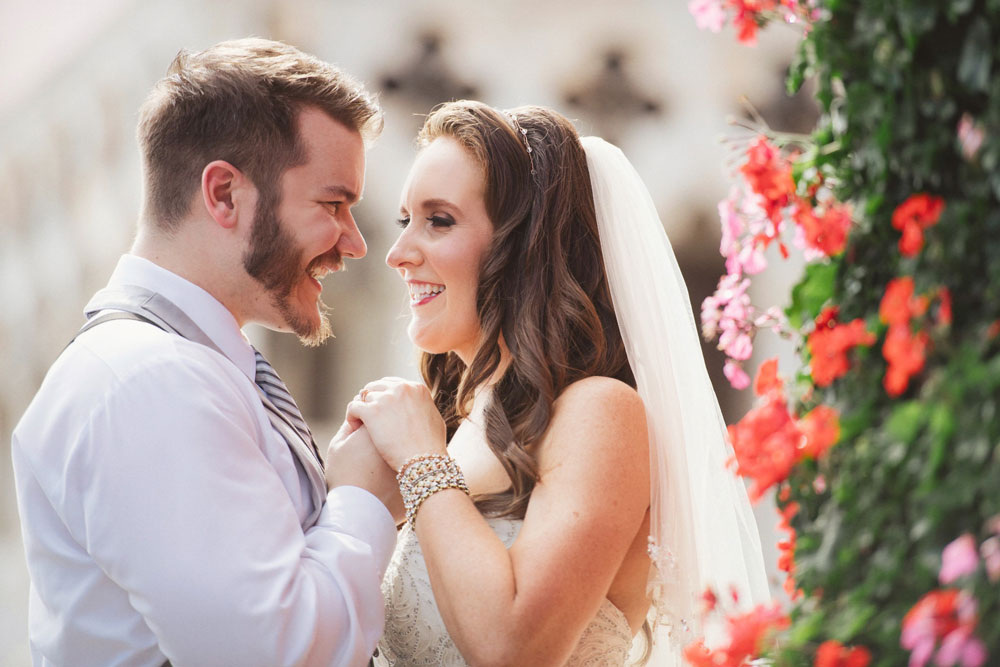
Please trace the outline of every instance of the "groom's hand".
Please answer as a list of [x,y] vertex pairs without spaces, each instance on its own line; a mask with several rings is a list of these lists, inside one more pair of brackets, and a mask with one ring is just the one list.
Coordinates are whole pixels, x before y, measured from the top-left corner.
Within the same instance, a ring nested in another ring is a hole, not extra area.
[[386,464],[372,443],[366,428],[350,428],[345,424],[330,442],[326,458],[326,479],[330,487],[350,485],[362,488],[372,493],[387,507],[398,525],[405,517],[405,512],[397,483],[395,471]]

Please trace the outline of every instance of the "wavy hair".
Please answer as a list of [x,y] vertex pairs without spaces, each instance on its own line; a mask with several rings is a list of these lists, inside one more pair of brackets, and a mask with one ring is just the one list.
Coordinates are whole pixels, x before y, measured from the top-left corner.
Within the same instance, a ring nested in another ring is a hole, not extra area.
[[509,361],[485,408],[485,434],[488,445],[502,463],[512,483],[511,491],[476,497],[477,507],[486,514],[522,518],[539,475],[532,449],[550,425],[554,400],[572,383],[590,376],[609,376],[635,386],[609,292],[598,233],[586,157],[575,128],[564,116],[543,107],[521,107],[504,113],[479,102],[458,101],[441,105],[429,115],[418,137],[418,145],[426,146],[439,137],[451,137],[466,149],[485,170],[485,207],[493,226],[493,235],[480,267],[476,302],[482,341],[468,367],[453,353],[422,354],[421,372],[448,427],[449,438],[472,404],[473,392],[496,375],[501,362],[501,343],[509,350]]

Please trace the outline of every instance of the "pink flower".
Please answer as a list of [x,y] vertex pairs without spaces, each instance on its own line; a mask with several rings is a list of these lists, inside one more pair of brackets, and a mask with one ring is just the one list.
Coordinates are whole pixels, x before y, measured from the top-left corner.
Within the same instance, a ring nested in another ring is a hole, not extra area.
[[740,364],[729,358],[725,363],[723,370],[725,376],[733,387],[738,390],[744,389],[750,385],[750,378]]
[[984,541],[980,547],[980,553],[983,559],[985,565],[988,578],[993,582],[1000,581],[1000,537],[994,536]]
[[975,572],[978,566],[979,556],[975,539],[972,534],[967,532],[946,546],[942,554],[942,566],[939,573],[939,579],[942,584],[949,584],[964,576]]
[[763,251],[763,244],[758,242],[753,227],[760,227],[760,222],[752,219],[761,217],[757,206],[748,206],[745,193],[735,186],[727,198],[719,202],[718,208],[722,229],[720,244],[720,254],[726,258],[726,270],[729,275],[756,274],[768,266]]
[[955,630],[944,637],[936,655],[936,664],[943,666],[961,665],[961,667],[980,667],[986,662],[987,654],[984,643],[973,635],[971,630],[963,627]]
[[736,261],[744,273],[751,275],[759,273],[767,267],[767,261],[764,254],[763,249],[759,243],[751,241],[746,245],[742,247],[736,257]]
[[722,227],[722,234],[720,244],[720,255],[727,256],[732,254],[734,246],[736,246],[745,229],[745,225],[736,208],[735,198],[738,194],[735,188],[729,197],[719,202],[718,210]]
[[981,124],[976,121],[969,113],[964,113],[959,122],[957,130],[957,134],[963,155],[967,161],[972,161],[978,152],[985,138],[985,133]]
[[707,29],[717,33],[720,32],[725,22],[726,16],[722,6],[722,0],[691,0],[688,5],[689,10],[694,17],[697,25],[699,29]]
[[749,359],[752,354],[753,349],[752,340],[746,333],[740,333],[725,347],[725,353],[731,358],[735,360],[742,361]]

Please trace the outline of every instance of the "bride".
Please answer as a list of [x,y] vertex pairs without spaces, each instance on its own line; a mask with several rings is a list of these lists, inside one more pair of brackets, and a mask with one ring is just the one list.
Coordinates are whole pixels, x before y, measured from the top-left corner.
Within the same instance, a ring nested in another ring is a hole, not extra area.
[[423,384],[388,377],[368,384],[348,407],[345,424],[330,446],[330,482],[337,485],[336,469],[360,448],[375,449],[398,474],[406,518],[383,587],[387,607],[386,630],[375,659],[376,665],[624,665],[636,636],[656,636],[657,664],[679,664],[681,647],[703,633],[698,601],[707,586],[724,593],[734,588],[745,606],[768,598],[756,528],[742,486],[725,467],[729,452],[717,403],[707,377],[683,280],[646,189],[620,150],[597,138],[580,139],[569,120],[548,109],[526,106],[505,113],[475,101],[444,104],[429,116],[419,136],[420,151],[402,193],[400,235],[386,258],[410,290],[410,338],[422,351]]

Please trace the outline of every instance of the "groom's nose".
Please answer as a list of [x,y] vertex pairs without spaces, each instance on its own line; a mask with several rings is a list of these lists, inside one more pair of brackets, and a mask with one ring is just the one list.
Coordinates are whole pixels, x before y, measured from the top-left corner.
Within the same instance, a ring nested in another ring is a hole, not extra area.
[[342,257],[350,257],[356,259],[364,257],[367,252],[367,245],[357,225],[352,212],[349,212],[343,224],[341,235],[336,244],[336,248]]

